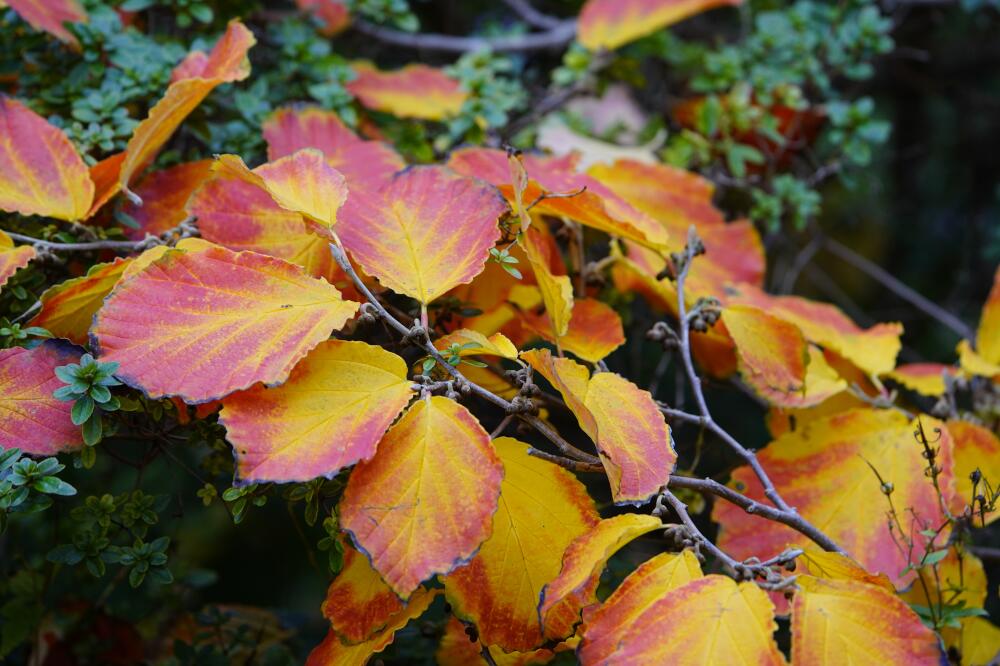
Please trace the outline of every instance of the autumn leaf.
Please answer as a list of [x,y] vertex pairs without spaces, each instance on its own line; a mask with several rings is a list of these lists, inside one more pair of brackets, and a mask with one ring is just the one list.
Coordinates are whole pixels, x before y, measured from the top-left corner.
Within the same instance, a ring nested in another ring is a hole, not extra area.
[[[727,576],[709,575],[691,581],[664,594],[652,604],[617,637],[617,648],[609,660],[580,661],[585,666],[604,663],[617,664],[668,664],[680,666],[710,664],[753,664],[772,666],[783,666],[787,663],[774,641],[773,634],[777,627],[774,617],[774,609],[765,592],[752,582],[737,583]],[[798,663],[811,664],[815,662],[804,661]]]
[[[761,464],[786,502],[851,555],[868,571],[885,573],[896,582],[906,578],[907,554],[898,549],[889,530],[888,503],[872,467],[893,487],[892,498],[904,530],[914,532],[944,523],[941,505],[924,473],[923,449],[913,436],[917,426],[895,411],[858,408],[800,424],[797,430],[782,435],[757,454]],[[719,547],[738,559],[762,552],[780,552],[789,544],[802,545],[808,543],[802,535],[782,525],[746,514],[741,508],[725,503],[716,503],[712,518],[721,524]],[[942,491],[951,499],[952,442],[944,429],[934,447],[939,449],[937,463],[942,469]],[[746,466],[733,472],[733,485],[755,500],[766,501],[759,482]],[[934,438],[935,421],[922,416],[925,433]],[[917,562],[924,553],[919,541],[911,554]]]
[[201,160],[179,164],[163,170],[154,172],[145,177],[135,189],[135,193],[142,199],[143,205],[139,206],[128,200],[122,207],[122,213],[135,223],[138,227],[123,226],[126,237],[136,240],[142,240],[147,234],[158,236],[174,228],[186,218],[185,207],[191,194],[210,177],[213,160]]
[[311,275],[331,279],[337,272],[326,239],[309,231],[301,214],[287,210],[278,205],[265,189],[238,169],[232,169],[227,161],[216,161],[213,166],[211,177],[188,199],[186,211],[189,215],[196,217],[199,230],[204,238],[235,251],[248,250],[280,258],[303,267]]
[[856,663],[901,664],[937,666],[945,661],[934,632],[922,624],[918,616],[892,593],[880,587],[853,580],[825,580],[808,576],[799,576],[792,607],[792,663],[821,666]]
[[618,641],[639,618],[664,595],[703,575],[698,559],[690,550],[686,549],[679,553],[662,553],[643,563],[625,578],[615,591],[601,604],[584,610],[584,624],[581,631],[582,639],[577,653],[582,664],[606,663],[612,659],[617,648]]
[[582,359],[592,363],[598,363],[626,342],[621,319],[612,307],[595,299],[585,298],[574,301],[569,323],[565,335],[556,338],[548,314],[536,315],[530,312],[524,313],[524,320],[531,329],[543,338]]
[[334,330],[339,329],[358,310],[358,303],[343,300],[335,287],[306,275],[300,268],[281,260],[251,252],[236,253],[217,246],[198,251],[171,250],[116,288],[96,316],[91,340],[102,361],[120,363],[119,379],[155,398],[175,395],[190,403],[208,402],[260,382],[273,386],[286,380],[294,365]]
[[[527,187],[520,197],[528,205],[535,203],[532,212],[564,217],[612,235],[627,238],[657,250],[665,249],[668,236],[663,226],[590,176],[578,172],[573,158],[558,158],[524,155],[521,159],[529,179]],[[481,178],[498,187],[516,209],[516,196],[507,155],[501,150],[481,148],[464,148],[452,152],[447,165],[459,173]],[[561,195],[548,198],[539,198],[545,194]]]
[[363,554],[348,545],[344,545],[343,566],[328,588],[322,607],[323,614],[330,622],[332,629],[343,643],[354,644],[366,641],[375,633],[383,630],[396,615],[404,611],[406,606],[384,582]]
[[355,79],[346,83],[345,87],[367,108],[392,114],[402,118],[414,118],[426,120],[442,120],[457,115],[461,110],[467,95],[462,89],[458,81],[445,74],[442,70],[421,64],[411,64],[394,71],[381,71],[368,62],[355,62],[353,68],[357,75]]
[[996,656],[1000,651],[1000,629],[984,617],[970,617],[962,619],[962,625],[960,630],[945,628],[942,632],[950,646],[955,646],[962,658],[961,662],[962,666],[979,666],[994,661]]
[[500,237],[498,219],[508,208],[494,188],[476,179],[460,176],[440,166],[412,167],[399,174],[377,191],[354,192],[341,211],[336,233],[366,274],[376,277],[387,288],[427,304],[458,285],[468,283],[483,270],[490,249]]
[[947,424],[947,430],[953,442],[953,462],[955,494],[951,509],[960,515],[967,506],[971,506],[976,516],[974,521],[976,525],[991,524],[1000,518],[1000,512],[987,512],[981,519],[978,514],[979,507],[974,501],[974,494],[981,494],[988,497],[989,493],[983,481],[976,485],[974,493],[970,475],[978,469],[983,479],[995,490],[1000,486],[1000,438],[992,431],[980,425],[960,420],[949,420]]
[[131,260],[118,258],[113,262],[93,265],[84,276],[68,280],[62,283],[49,288],[40,296],[41,310],[31,321],[30,325],[44,328],[57,337],[65,338],[77,344],[83,345],[87,343],[94,315],[103,304],[105,298],[119,281]]
[[488,337],[477,331],[466,329],[460,329],[435,340],[435,347],[442,351],[449,349],[453,345],[457,345],[459,349],[458,353],[460,357],[480,355],[493,356],[515,360],[518,355],[518,350],[508,338],[501,333],[496,333]]
[[579,619],[580,609],[593,602],[599,576],[610,557],[632,540],[644,534],[663,527],[661,521],[655,516],[629,513],[602,520],[586,533],[576,538],[565,550],[562,560],[562,566],[557,576],[543,588],[538,607],[538,614],[541,620],[545,637],[557,639],[570,635]]
[[993,286],[983,307],[976,337],[976,348],[974,349],[967,340],[960,341],[957,349],[962,367],[968,374],[990,377],[1000,376],[1000,320],[1000,267],[998,267],[994,276]]
[[549,350],[529,350],[520,356],[550,382],[561,394],[582,428],[595,443],[609,479],[615,502],[642,504],[668,482],[676,460],[668,426],[650,394],[615,373],[601,372],[590,377],[586,368],[569,359],[551,357]]
[[19,270],[26,266],[38,254],[32,245],[15,246],[13,241],[8,234],[0,230],[0,288]]
[[372,457],[379,441],[392,422],[406,406],[412,394],[403,359],[378,347],[363,342],[331,340],[319,344],[293,369],[286,383],[273,388],[257,386],[224,398],[220,422],[225,426],[237,460],[237,477],[241,483],[307,481],[319,477],[333,478],[341,469]]
[[348,27],[350,23],[350,11],[345,3],[335,0],[296,0],[296,4],[300,9],[309,13],[322,25],[321,33],[328,37],[338,34]]
[[0,350],[0,422],[4,423],[0,431],[0,449],[18,448],[27,454],[44,456],[77,449],[83,445],[81,430],[71,422],[70,413],[73,403],[58,400],[52,396],[53,391],[64,385],[55,374],[56,367],[80,361],[80,349],[62,341],[48,340],[30,350],[18,347]]
[[853,580],[881,587],[891,593],[895,593],[895,589],[892,583],[885,574],[871,574],[855,561],[849,557],[839,553],[808,548],[803,550],[802,554],[796,559],[796,571],[827,580]]
[[93,198],[85,219],[90,219],[100,211],[104,205],[114,197],[120,190],[119,177],[121,166],[126,156],[124,150],[100,160],[89,168],[89,176],[94,185],[94,191]]
[[274,161],[305,148],[314,148],[321,151],[329,164],[343,174],[351,190],[359,186],[376,187],[387,181],[393,174],[406,166],[403,160],[390,145],[380,141],[367,141],[358,137],[344,125],[336,113],[311,106],[301,107],[287,107],[278,110],[263,123],[262,132],[268,147],[268,159]]
[[734,289],[724,299],[727,306],[739,304],[755,306],[775,317],[783,319],[797,326],[802,332],[806,339],[822,347],[831,349],[866,373],[877,376],[891,371],[895,366],[895,359],[901,347],[902,325],[897,323],[879,324],[863,330],[834,306],[794,296],[772,296],[753,286],[743,284]]
[[444,574],[469,561],[490,533],[492,515],[496,511],[503,469],[486,432],[466,408],[441,395],[416,402],[386,434],[372,460],[359,463],[351,475],[339,507],[341,524],[388,584],[402,598],[408,597],[422,581],[435,574]]
[[911,363],[897,366],[894,370],[886,374],[885,377],[894,380],[906,388],[928,396],[941,396],[945,390],[945,375],[955,376],[956,372],[954,367],[936,363]]
[[88,23],[88,14],[77,0],[6,0],[6,4],[10,6],[18,15],[36,29],[49,33],[61,41],[79,50],[79,43],[75,36],[65,28],[64,23]]
[[530,228],[520,236],[520,244],[523,248],[538,286],[550,326],[550,335],[557,340],[566,335],[568,331],[574,305],[572,285],[569,276],[553,274],[544,247],[543,237],[536,229]]
[[740,0],[588,0],[581,10],[579,18],[578,39],[583,46],[590,50],[613,50],[628,43],[697,14],[721,6],[732,6],[740,4]]
[[[481,641],[473,641],[462,622],[453,616],[448,619],[440,644],[434,654],[435,662],[438,666],[467,666],[483,662],[482,650],[484,645]],[[555,657],[557,651],[564,651],[572,649],[566,641],[557,645],[556,649],[542,648],[525,652],[507,652],[497,646],[487,646],[491,657],[497,666],[538,666],[551,662]]]
[[88,169],[65,133],[18,101],[0,94],[0,210],[17,212],[23,215],[37,215],[71,221],[85,218],[93,201],[95,188]]
[[343,643],[337,633],[332,628],[323,642],[311,651],[306,661],[306,666],[365,666],[373,655],[383,651],[391,644],[397,631],[401,630],[411,621],[423,615],[440,591],[421,589],[413,594],[405,608],[391,617],[383,628],[364,642],[352,645]]
[[132,179],[151,162],[184,120],[216,87],[222,84],[242,80],[249,76],[250,68],[246,53],[257,42],[252,33],[237,19],[229,23],[226,31],[209,54],[189,56],[182,64],[182,69],[169,86],[164,96],[151,108],[147,117],[135,129],[126,149],[126,156],[121,166],[119,177],[121,188],[134,203],[141,204],[141,200],[129,188]]
[[539,646],[544,640],[538,614],[538,601],[543,587],[559,574],[563,553],[572,542],[597,524],[598,516],[584,486],[570,473],[555,465],[528,455],[528,445],[511,438],[501,437],[493,441],[504,468],[498,509],[494,515],[491,535],[468,564],[455,570],[443,578],[446,596],[457,615],[475,624],[482,641],[509,651],[527,651]]

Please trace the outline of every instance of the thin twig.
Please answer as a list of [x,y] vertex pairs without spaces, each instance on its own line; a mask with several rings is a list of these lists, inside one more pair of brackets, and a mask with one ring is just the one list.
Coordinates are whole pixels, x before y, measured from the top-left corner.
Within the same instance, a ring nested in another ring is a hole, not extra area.
[[[36,247],[54,251],[76,251],[99,250],[103,249],[132,251],[147,247],[150,243],[149,238],[141,241],[125,241],[107,240],[73,243],[66,243],[44,240],[8,231],[7,234],[14,240],[32,245]],[[154,239],[153,244],[158,244],[158,240]]]
[[410,33],[376,25],[362,19],[354,19],[351,27],[363,34],[388,44],[416,49],[460,53],[482,50],[490,50],[496,52],[522,52],[563,48],[576,36],[576,22],[572,20],[561,21],[545,32],[493,37],[467,37],[428,33]]
[[513,10],[520,18],[533,27],[544,29],[552,29],[557,27],[563,22],[562,19],[548,15],[536,9],[526,0],[504,0],[505,4]]
[[969,326],[952,313],[939,306],[917,292],[890,274],[882,268],[848,247],[831,238],[824,238],[823,248],[880,283],[886,288],[957,334],[961,337],[969,340],[973,340],[973,333]]

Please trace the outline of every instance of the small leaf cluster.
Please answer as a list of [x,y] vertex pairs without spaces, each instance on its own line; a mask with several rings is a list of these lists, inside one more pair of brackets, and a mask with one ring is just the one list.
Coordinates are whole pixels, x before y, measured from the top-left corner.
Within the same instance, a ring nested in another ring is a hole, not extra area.
[[513,60],[509,57],[493,53],[487,50],[465,53],[453,64],[445,70],[460,82],[468,96],[459,114],[448,122],[448,135],[440,137],[434,146],[439,150],[446,150],[450,145],[462,141],[482,144],[489,129],[501,127],[507,123],[512,112],[524,107],[527,102],[527,92],[517,78],[518,72]]
[[118,362],[98,362],[90,353],[82,355],[79,363],[62,366],[55,369],[56,376],[67,385],[53,391],[53,396],[59,400],[74,403],[70,414],[73,424],[82,426],[82,434],[86,445],[91,448],[100,441],[103,435],[103,413],[117,411],[121,406],[119,400],[111,394],[110,388],[122,384],[113,375],[118,369]]
[[66,468],[53,457],[37,461],[23,456],[19,448],[0,449],[0,535],[6,530],[9,513],[33,513],[45,510],[53,504],[52,496],[70,496],[77,493],[74,487],[56,476]]
[[42,327],[32,326],[23,326],[18,322],[11,322],[7,317],[0,317],[0,348],[7,348],[15,346],[23,346],[32,338],[43,339],[52,337],[51,333]]

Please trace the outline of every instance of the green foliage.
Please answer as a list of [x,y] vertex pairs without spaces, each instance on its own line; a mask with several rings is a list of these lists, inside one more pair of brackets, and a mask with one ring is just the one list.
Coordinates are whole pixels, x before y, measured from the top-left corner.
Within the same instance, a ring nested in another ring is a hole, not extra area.
[[114,376],[119,364],[112,362],[101,362],[96,360],[88,353],[82,356],[79,364],[70,364],[56,368],[55,374],[66,385],[54,391],[53,396],[59,400],[73,403],[71,418],[74,424],[82,426],[84,442],[88,447],[92,447],[100,441],[103,435],[103,413],[118,411],[121,406],[119,400],[111,394],[110,387],[122,385]]
[[463,54],[454,65],[445,70],[459,81],[468,96],[459,114],[448,122],[448,135],[440,137],[434,146],[440,151],[447,150],[452,144],[463,140],[474,143],[483,143],[487,130],[503,126],[508,122],[511,112],[523,108],[527,100],[527,93],[517,79],[514,62],[511,58],[484,50]]
[[0,535],[6,530],[10,513],[35,513],[49,508],[53,504],[52,496],[70,496],[77,493],[74,487],[56,476],[66,468],[54,456],[37,461],[24,457],[18,448],[4,449],[0,448]]

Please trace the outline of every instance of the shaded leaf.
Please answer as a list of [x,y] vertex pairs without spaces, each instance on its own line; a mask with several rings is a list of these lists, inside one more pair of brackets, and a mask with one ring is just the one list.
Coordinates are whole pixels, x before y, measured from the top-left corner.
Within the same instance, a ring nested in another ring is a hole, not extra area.
[[41,309],[29,323],[33,326],[38,326],[46,329],[55,336],[68,339],[77,344],[86,344],[94,315],[103,304],[104,299],[118,282],[131,260],[116,258],[114,262],[92,265],[85,276],[68,280],[60,284],[48,288],[40,297]]
[[[973,503],[973,484],[969,476],[976,470],[980,470],[983,479],[994,489],[1000,487],[1000,438],[987,428],[966,421],[952,420],[947,423],[947,429],[953,442],[953,461],[955,496],[950,509],[960,515],[968,505],[978,510],[978,505]],[[1000,518],[1000,512],[994,511],[985,515],[985,524],[991,524]],[[985,484],[981,481],[976,488],[976,494],[988,495]],[[978,515],[973,522],[978,526],[983,524]]]
[[211,172],[212,160],[202,160],[178,164],[166,169],[154,172],[145,177],[135,189],[135,193],[142,199],[144,205],[138,206],[128,200],[122,207],[122,212],[137,223],[138,228],[123,226],[126,237],[136,240],[142,240],[147,234],[160,235],[174,228],[186,218],[187,214],[185,207],[191,194],[208,179]]
[[406,606],[384,582],[365,557],[355,549],[345,545],[343,567],[328,589],[322,608],[323,615],[329,620],[332,628],[344,643],[354,644],[365,642],[375,633],[384,629]]
[[88,23],[88,14],[77,0],[6,0],[6,4],[10,6],[18,15],[36,29],[49,33],[64,42],[74,47],[79,48],[78,40],[65,28],[64,23]]
[[27,265],[38,254],[32,245],[15,246],[13,240],[4,232],[0,229],[0,288],[19,270]]
[[621,319],[613,308],[602,302],[594,299],[584,298],[574,302],[566,334],[556,339],[547,313],[540,316],[525,312],[525,321],[531,329],[543,338],[567,351],[588,362],[595,363],[606,357],[625,342],[624,332]]

